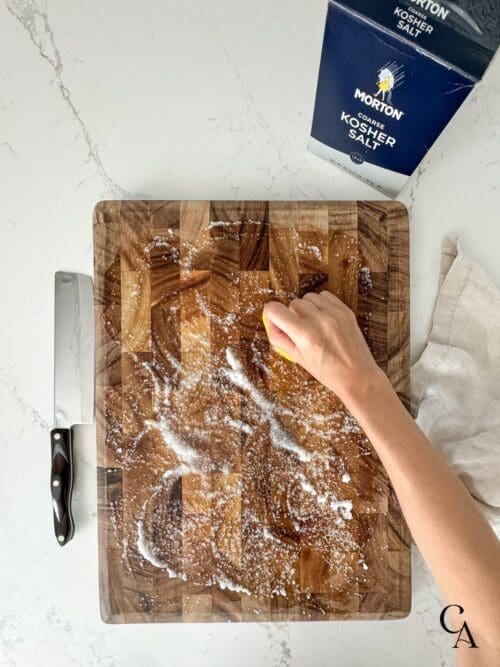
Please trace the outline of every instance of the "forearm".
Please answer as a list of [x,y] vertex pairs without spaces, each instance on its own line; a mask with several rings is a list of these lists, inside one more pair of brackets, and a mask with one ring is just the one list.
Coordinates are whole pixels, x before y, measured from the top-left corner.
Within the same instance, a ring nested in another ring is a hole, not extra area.
[[471,623],[488,642],[496,641],[500,632],[498,604],[500,597],[500,548],[498,540],[464,486],[424,435],[404,408],[384,375],[380,374],[359,393],[347,398],[346,403],[372,443],[386,469],[396,493],[409,528],[441,591],[446,603],[462,604]]
[[325,291],[320,294],[307,294],[301,299],[293,300],[288,307],[275,301],[266,305],[264,319],[272,347],[299,364],[320,382],[337,394],[357,419],[375,448],[387,471],[399,500],[408,525],[448,604],[459,604],[466,610],[467,619],[487,648],[481,655],[481,664],[485,666],[494,653],[500,630],[500,609],[495,609],[500,597],[500,546],[494,534],[465,488],[416,425],[395,394],[387,378],[377,366],[353,314],[334,294]]

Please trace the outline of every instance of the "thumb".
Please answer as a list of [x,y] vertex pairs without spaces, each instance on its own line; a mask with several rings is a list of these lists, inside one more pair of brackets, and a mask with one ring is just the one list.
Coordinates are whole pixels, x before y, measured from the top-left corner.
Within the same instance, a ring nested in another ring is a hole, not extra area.
[[[289,331],[294,329],[293,319],[297,319],[283,304],[273,303],[267,305],[264,310],[262,318],[270,342],[274,350],[289,361],[294,361],[297,352],[295,344],[291,336],[283,328],[283,324]],[[278,317],[275,316],[276,311],[275,306],[278,306]],[[283,319],[281,311],[282,309],[286,312]],[[287,318],[287,312],[292,318]],[[289,321],[293,322],[290,327]]]
[[298,337],[303,328],[299,317],[286,306],[278,302],[269,302],[264,308],[263,314],[269,323],[289,337],[293,342]]

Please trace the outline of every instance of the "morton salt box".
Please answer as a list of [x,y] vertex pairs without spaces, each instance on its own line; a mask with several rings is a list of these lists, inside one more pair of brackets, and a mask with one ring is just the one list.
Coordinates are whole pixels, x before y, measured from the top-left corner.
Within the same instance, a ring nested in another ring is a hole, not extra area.
[[315,108],[309,147],[312,152],[340,166],[391,197],[398,193],[485,71],[495,52],[500,40],[499,0],[457,0],[453,2],[426,0],[332,0],[328,7]]

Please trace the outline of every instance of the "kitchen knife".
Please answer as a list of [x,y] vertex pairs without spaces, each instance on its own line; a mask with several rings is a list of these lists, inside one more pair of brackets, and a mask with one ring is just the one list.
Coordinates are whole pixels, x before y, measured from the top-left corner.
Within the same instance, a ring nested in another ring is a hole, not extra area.
[[93,294],[91,277],[80,274],[64,272],[56,272],[55,278],[54,380],[54,419],[55,427],[51,432],[51,487],[55,535],[60,545],[64,546],[74,535],[74,524],[71,508],[71,502],[73,482],[73,445],[72,428],[76,423],[93,423],[94,413],[94,339]]

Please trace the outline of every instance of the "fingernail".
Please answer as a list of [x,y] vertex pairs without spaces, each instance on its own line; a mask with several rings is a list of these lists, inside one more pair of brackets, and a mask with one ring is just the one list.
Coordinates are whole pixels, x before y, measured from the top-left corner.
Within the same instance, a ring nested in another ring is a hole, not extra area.
[[277,347],[273,347],[274,351],[285,359],[290,362],[295,363],[293,357],[288,353],[281,349]]

